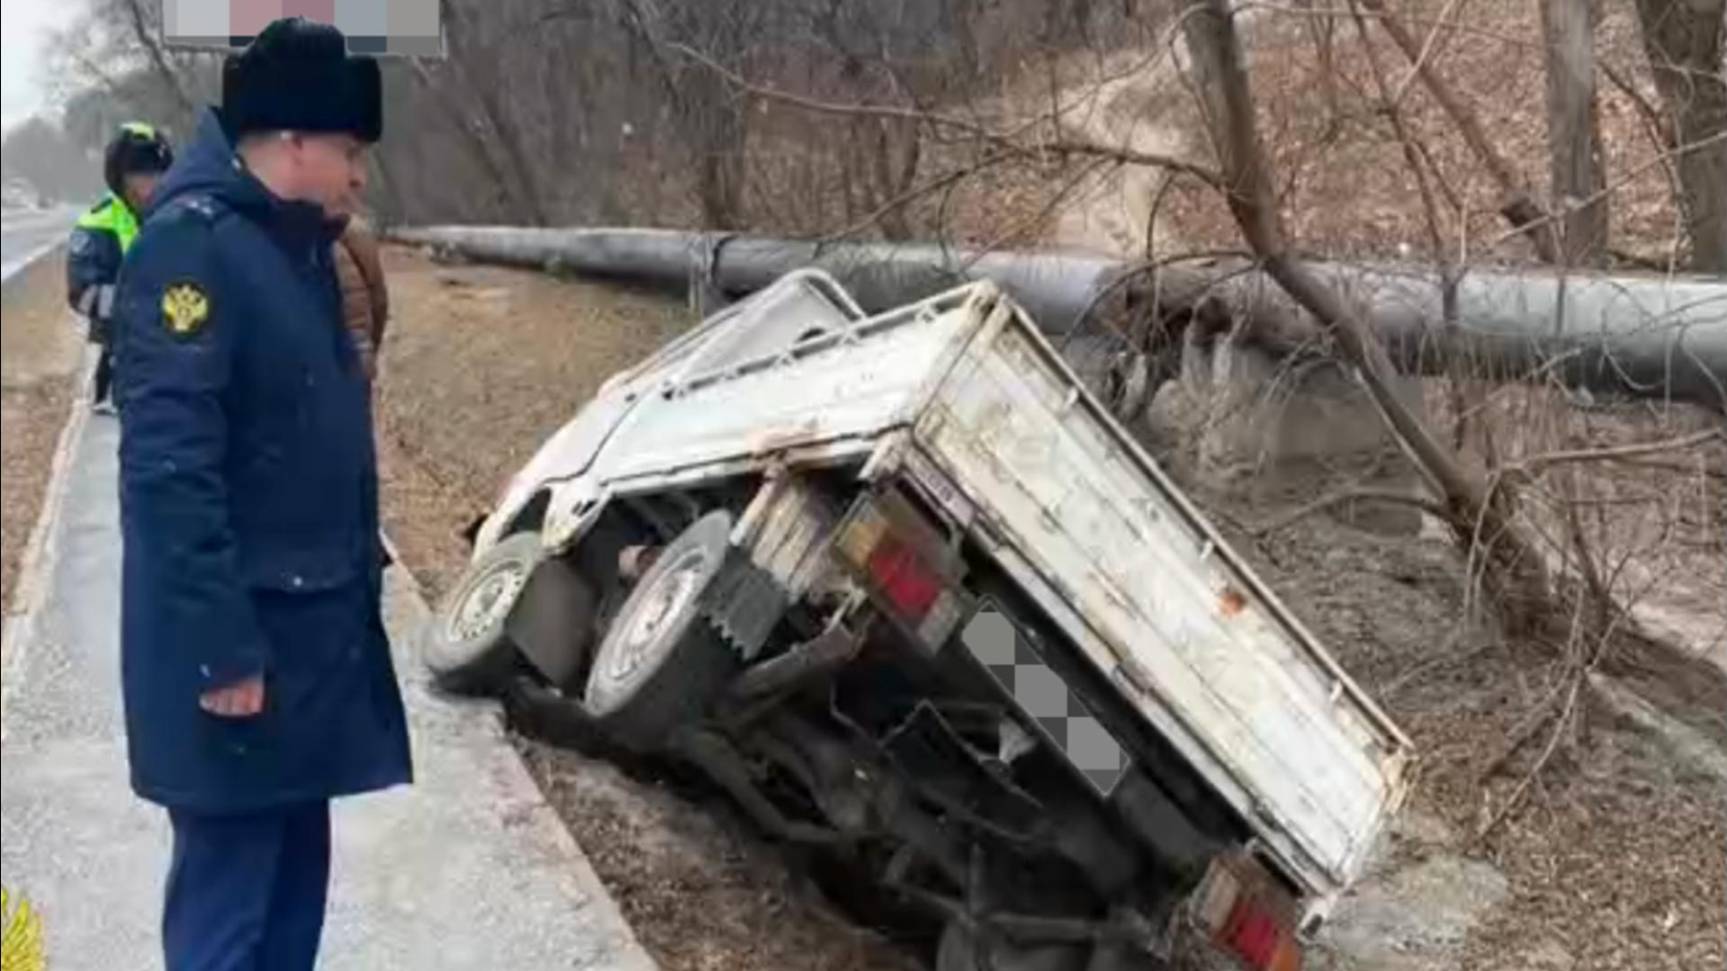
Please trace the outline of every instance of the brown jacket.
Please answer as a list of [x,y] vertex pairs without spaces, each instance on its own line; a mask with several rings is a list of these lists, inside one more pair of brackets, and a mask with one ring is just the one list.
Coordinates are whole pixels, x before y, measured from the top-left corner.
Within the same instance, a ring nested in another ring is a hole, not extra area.
[[334,262],[341,293],[345,324],[353,336],[357,353],[368,382],[375,378],[378,352],[382,345],[388,314],[388,294],[376,239],[365,225],[356,220],[350,222],[346,230],[333,247]]

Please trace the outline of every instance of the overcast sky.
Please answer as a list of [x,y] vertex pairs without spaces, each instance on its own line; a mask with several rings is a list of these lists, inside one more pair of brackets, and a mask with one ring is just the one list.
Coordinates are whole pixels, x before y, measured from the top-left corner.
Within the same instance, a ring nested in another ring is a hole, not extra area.
[[66,22],[83,5],[82,0],[0,0],[3,14],[3,49],[0,53],[0,70],[3,74],[1,113],[5,129],[24,119],[41,106],[44,98],[43,87],[38,73],[41,65],[39,46],[47,31]]

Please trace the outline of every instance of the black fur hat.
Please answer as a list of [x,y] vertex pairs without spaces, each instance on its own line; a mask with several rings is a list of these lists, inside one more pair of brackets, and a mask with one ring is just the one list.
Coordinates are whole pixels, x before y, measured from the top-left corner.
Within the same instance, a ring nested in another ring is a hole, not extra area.
[[230,135],[236,138],[251,132],[279,130],[314,132],[347,132],[366,142],[376,142],[382,135],[381,83],[377,62],[369,57],[347,55],[345,38],[338,28],[293,17],[276,20],[267,26],[244,51],[226,58],[223,69],[222,119]]

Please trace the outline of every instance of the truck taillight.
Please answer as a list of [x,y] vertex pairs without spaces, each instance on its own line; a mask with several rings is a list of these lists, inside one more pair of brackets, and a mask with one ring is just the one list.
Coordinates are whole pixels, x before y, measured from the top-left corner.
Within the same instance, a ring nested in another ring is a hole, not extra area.
[[940,541],[933,528],[920,521],[902,497],[889,495],[865,498],[851,511],[837,538],[835,549],[841,561],[866,585],[875,601],[929,649],[939,648],[952,634],[964,612],[966,596],[950,563],[944,561]]
[[944,591],[942,578],[922,562],[914,550],[890,536],[884,538],[869,555],[867,571],[880,592],[893,607],[909,619],[921,619],[926,616]]
[[1301,946],[1295,932],[1295,901],[1250,854],[1229,854],[1216,859],[1193,899],[1193,919],[1214,943],[1224,948],[1255,971],[1300,971],[1302,964]]

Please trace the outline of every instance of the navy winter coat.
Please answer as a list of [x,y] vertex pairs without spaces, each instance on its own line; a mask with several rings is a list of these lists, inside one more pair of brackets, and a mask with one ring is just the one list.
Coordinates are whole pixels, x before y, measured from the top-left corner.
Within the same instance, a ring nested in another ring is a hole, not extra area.
[[[381,566],[375,461],[367,387],[341,315],[329,247],[339,230],[314,205],[280,200],[244,169],[213,110],[207,113],[195,142],[167,175],[121,274],[117,307],[122,443],[120,452],[124,555],[121,663],[133,788],[150,801],[198,812],[245,812],[387,787],[410,780],[405,715],[380,617]],[[265,677],[265,712],[252,719],[228,719],[203,712],[199,695],[258,673]]]

